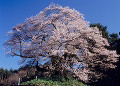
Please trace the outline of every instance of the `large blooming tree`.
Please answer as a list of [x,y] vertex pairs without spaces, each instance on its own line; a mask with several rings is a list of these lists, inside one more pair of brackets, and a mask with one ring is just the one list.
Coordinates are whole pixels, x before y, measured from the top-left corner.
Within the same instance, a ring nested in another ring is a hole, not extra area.
[[[102,71],[106,71],[108,69],[117,67],[113,64],[117,62],[117,58],[118,56],[115,51],[110,51],[104,47],[109,46],[107,39],[103,38],[101,33],[97,27],[89,27],[89,23],[85,21],[83,15],[74,9],[70,9],[69,7],[64,7],[57,5],[52,4],[48,7],[47,7],[37,15],[29,18],[23,23],[19,24],[13,28],[9,33],[8,31],[9,39],[4,43],[6,49],[10,50],[9,53],[12,56],[20,56],[23,60],[24,61],[28,58],[33,58],[37,61],[41,58],[43,62],[48,61],[48,57],[52,64],[47,66],[52,66],[52,70],[53,69],[56,71],[60,72],[60,74],[64,74],[65,71],[70,71],[74,77],[76,77],[81,80],[85,82],[97,80],[102,75]],[[84,68],[80,67],[84,65]]]

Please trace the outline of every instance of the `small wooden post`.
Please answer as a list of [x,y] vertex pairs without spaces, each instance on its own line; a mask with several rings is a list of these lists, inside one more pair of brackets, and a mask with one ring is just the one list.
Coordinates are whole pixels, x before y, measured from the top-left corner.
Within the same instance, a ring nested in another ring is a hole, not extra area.
[[18,85],[20,85],[20,78],[18,78]]
[[37,80],[37,75],[36,78]]

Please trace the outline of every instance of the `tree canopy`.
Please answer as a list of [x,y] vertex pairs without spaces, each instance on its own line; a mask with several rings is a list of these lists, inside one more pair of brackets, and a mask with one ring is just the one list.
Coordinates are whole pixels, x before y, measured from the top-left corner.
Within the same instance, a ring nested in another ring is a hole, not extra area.
[[109,39],[109,32],[107,30],[107,26],[104,26],[99,23],[94,23],[90,24],[90,27],[98,27],[99,31],[102,31],[102,37],[108,39]]
[[[102,73],[102,71],[104,71],[110,68],[115,68],[116,66],[117,65],[113,64],[117,62],[118,56],[115,51],[109,50],[105,48],[105,46],[109,46],[108,40],[105,38],[103,38],[103,35],[101,31],[99,31],[98,27],[90,27],[88,26],[88,22],[85,21],[83,15],[74,9],[70,9],[69,7],[63,7],[59,5],[51,4],[51,5],[47,7],[37,15],[29,18],[24,22],[15,26],[9,33],[8,31],[9,37],[9,38],[4,44],[6,49],[8,49],[11,56],[20,56],[23,60],[22,59],[23,63],[27,58],[33,58],[37,61],[41,59],[44,62],[50,60],[52,64],[47,66],[52,66],[51,69],[57,71],[62,75],[67,71],[73,72],[72,73],[72,75],[85,82],[94,81],[101,77]],[[83,68],[81,68],[81,64],[82,65],[86,66]],[[104,26],[103,31],[105,28]],[[99,70],[96,69],[98,68]]]

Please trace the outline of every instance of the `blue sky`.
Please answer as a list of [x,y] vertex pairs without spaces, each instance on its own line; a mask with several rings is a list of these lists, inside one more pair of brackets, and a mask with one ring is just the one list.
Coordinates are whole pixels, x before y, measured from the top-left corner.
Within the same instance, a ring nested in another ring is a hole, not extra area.
[[21,59],[18,57],[10,57],[6,55],[4,55],[3,44],[6,39],[7,39],[5,35],[8,31],[9,31],[15,26],[20,23],[24,22],[26,18],[28,18],[37,14],[46,7],[52,2],[56,4],[58,4],[64,7],[67,6],[68,6],[75,9],[81,13],[84,14],[85,20],[89,21],[91,23],[100,23],[107,26],[108,28],[108,32],[113,33],[113,32],[116,33],[120,32],[120,0],[0,0],[0,67],[9,69],[11,68],[15,69],[19,68],[18,61]]

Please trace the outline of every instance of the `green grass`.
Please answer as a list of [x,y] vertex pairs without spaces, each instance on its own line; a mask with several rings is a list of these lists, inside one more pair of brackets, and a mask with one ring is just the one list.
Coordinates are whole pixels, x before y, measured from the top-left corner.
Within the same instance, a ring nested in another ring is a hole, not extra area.
[[47,78],[35,79],[25,82],[21,83],[21,85],[29,85],[42,86],[87,86],[89,85],[83,84],[83,83],[78,81],[78,80],[73,79],[75,78],[66,78],[68,79],[64,78],[60,78],[53,76],[55,77]]

